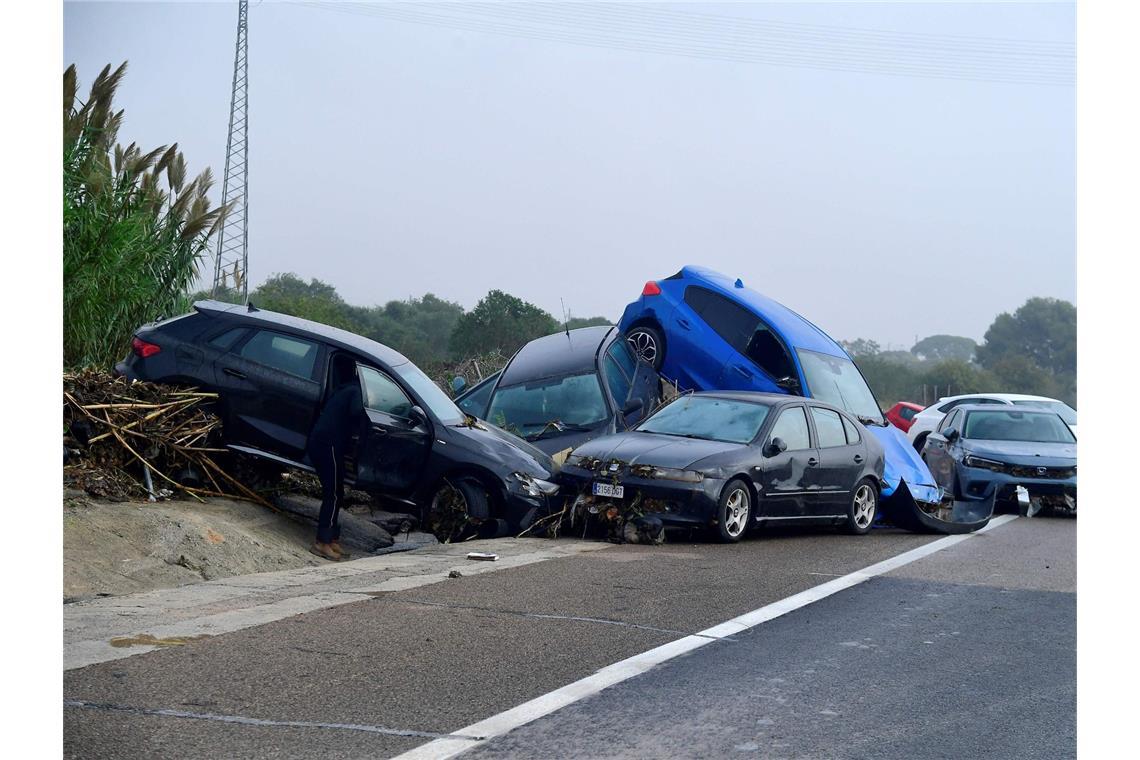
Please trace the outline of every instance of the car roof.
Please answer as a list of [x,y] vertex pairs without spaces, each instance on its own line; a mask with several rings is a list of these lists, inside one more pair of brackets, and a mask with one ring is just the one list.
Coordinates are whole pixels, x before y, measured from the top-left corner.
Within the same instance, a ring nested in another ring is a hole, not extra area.
[[232,304],[211,300],[202,300],[194,303],[195,310],[206,314],[225,315],[226,319],[242,324],[272,328],[279,328],[314,337],[332,345],[359,353],[392,367],[410,362],[406,357],[386,345],[345,330],[309,320],[249,306]]
[[1059,416],[1057,412],[1050,409],[1035,407],[1028,407],[1020,406],[1015,409],[1011,409],[1006,406],[1001,406],[990,404],[962,404],[952,411],[961,410],[965,412],[978,411],[989,411],[1009,413],[1013,412],[1029,414],[1043,414]]
[[788,307],[744,285],[741,280],[731,278],[710,268],[688,265],[680,271],[681,277],[700,284],[746,306],[758,314],[794,348],[800,348],[843,358],[850,358],[840,345],[818,327]]
[[855,417],[851,413],[825,401],[790,394],[752,391],[706,391],[683,394],[698,397],[711,397],[753,403],[762,403],[782,406],[805,403],[841,412],[850,417]]
[[518,351],[503,370],[500,380],[501,386],[505,387],[544,378],[596,371],[595,357],[610,333],[616,329],[612,326],[594,326],[559,332],[530,341]]
[[946,402],[963,399],[984,397],[1010,401],[1021,400],[1046,401],[1058,401],[1060,400],[1048,397],[1033,395],[1009,393],[982,393],[981,392],[945,397],[941,397],[932,407]]

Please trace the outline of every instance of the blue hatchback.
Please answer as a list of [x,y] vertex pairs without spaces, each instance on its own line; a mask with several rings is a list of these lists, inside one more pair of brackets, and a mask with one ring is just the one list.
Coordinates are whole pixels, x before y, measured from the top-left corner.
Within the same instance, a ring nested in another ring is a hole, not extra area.
[[881,443],[887,456],[881,495],[886,499],[902,488],[920,502],[935,504],[942,496],[929,469],[899,430],[886,423],[874,395],[848,354],[827,334],[795,312],[728,277],[705,267],[687,266],[672,277],[646,283],[641,298],[627,306],[618,325],[634,350],[684,391],[740,390],[788,393],[814,398],[839,406],[861,420]]

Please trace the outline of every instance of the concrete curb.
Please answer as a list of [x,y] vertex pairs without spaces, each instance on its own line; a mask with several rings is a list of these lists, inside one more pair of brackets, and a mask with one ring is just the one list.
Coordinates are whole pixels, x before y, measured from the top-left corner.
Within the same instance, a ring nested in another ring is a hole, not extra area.
[[[183,644],[185,639],[219,635],[326,608],[367,600],[383,593],[403,591],[447,580],[454,569],[467,577],[605,549],[613,544],[567,539],[516,538],[465,542],[453,545],[437,545],[398,555],[369,556],[348,562],[226,578],[184,586],[64,605],[64,671]],[[494,562],[466,560],[470,551],[495,552],[500,558]]]

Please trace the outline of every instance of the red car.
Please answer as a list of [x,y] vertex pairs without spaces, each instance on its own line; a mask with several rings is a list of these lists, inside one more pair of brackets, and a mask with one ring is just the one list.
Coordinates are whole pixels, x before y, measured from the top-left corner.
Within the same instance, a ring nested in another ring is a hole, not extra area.
[[895,426],[904,432],[907,432],[913,423],[913,420],[916,414],[926,408],[921,405],[909,402],[897,402],[885,415],[888,420]]

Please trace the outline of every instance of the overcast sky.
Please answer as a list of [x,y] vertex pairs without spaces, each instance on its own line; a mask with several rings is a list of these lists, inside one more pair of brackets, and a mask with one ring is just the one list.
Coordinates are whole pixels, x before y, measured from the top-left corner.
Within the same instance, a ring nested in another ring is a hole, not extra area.
[[[491,288],[501,288],[560,315],[560,297],[575,316],[603,315],[616,320],[648,279],[664,278],[688,262],[714,267],[793,307],[838,339],[866,337],[907,349],[917,337],[946,332],[980,339],[995,315],[1037,295],[1075,300],[1075,91],[1071,84],[1075,13],[1071,4],[997,3],[516,5],[461,9],[444,4],[337,6],[254,1],[250,11],[250,274],[254,286],[278,271],[328,281],[351,303],[368,305],[431,292],[470,308]],[[224,164],[237,3],[67,3],[63,65],[78,64],[81,98],[102,65],[130,61],[116,104],[127,111],[119,139],[149,148],[178,141],[193,173],[209,165],[220,180]]]

